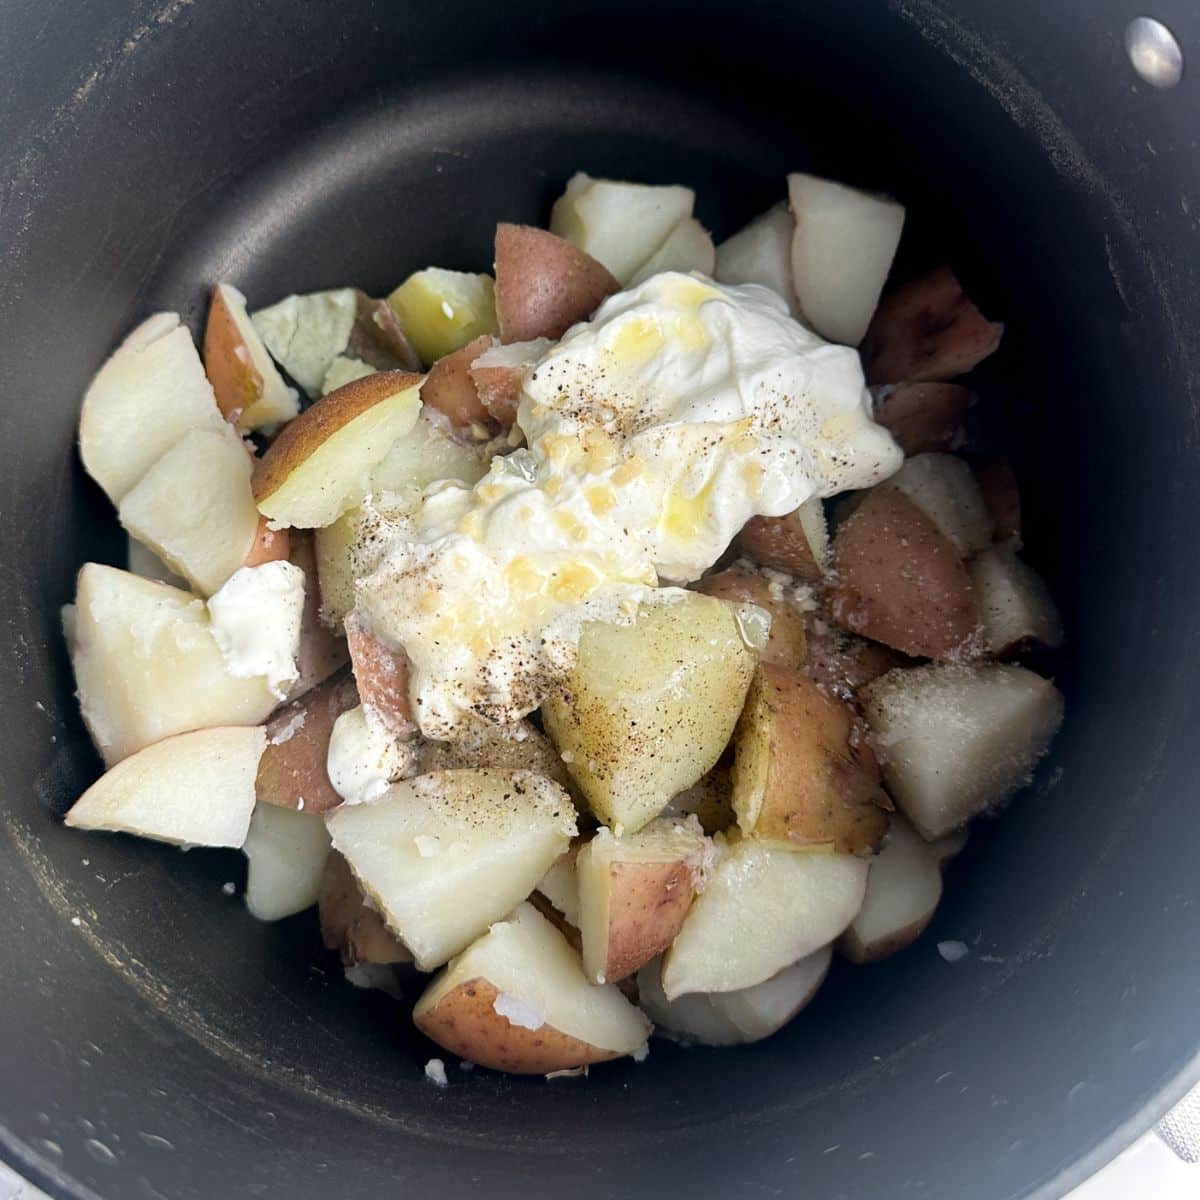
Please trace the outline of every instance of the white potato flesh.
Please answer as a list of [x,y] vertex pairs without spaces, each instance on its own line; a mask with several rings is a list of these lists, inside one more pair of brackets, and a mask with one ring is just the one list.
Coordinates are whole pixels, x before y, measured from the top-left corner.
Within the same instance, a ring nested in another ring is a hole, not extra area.
[[716,261],[714,244],[708,231],[693,217],[688,217],[678,223],[663,243],[635,274],[628,286],[632,287],[657,274],[667,271],[689,272],[697,271],[710,276],[714,273]]
[[322,814],[297,811],[269,803],[258,803],[255,808],[242,849],[248,860],[248,869],[245,900],[249,912],[259,920],[276,921],[304,910],[316,904],[330,847],[330,838]]
[[975,476],[965,461],[951,454],[928,452],[907,458],[897,473],[889,478],[882,486],[902,491],[927,515],[964,558],[985,549],[992,541],[992,522]]
[[829,529],[820,497],[814,497],[804,503],[795,511],[810,546],[815,561],[823,572],[827,567],[829,558]]
[[175,313],[158,313],[134,329],[95,375],[84,396],[79,429],[80,453],[85,467],[114,503],[118,503],[156,461],[189,431],[197,429],[221,430],[225,424],[191,335]]
[[575,866],[576,854],[568,850],[552,864],[539,883],[536,890],[549,901],[568,923],[578,928],[580,921],[580,911],[579,892]]
[[211,595],[244,563],[258,530],[259,515],[250,486],[252,461],[238,435],[228,425],[223,431],[192,430],[161,457],[123,498],[118,509],[122,524],[137,539],[149,547],[172,571],[185,578],[201,595]]
[[210,726],[259,724],[279,704],[265,676],[233,676],[212,631],[204,602],[188,593],[110,567],[89,563],[80,570],[76,606],[76,632],[73,660],[82,715],[105,762],[110,766],[145,746],[176,733]]
[[801,1011],[810,1001],[823,983],[832,959],[832,947],[825,946],[761,983],[742,990],[720,993],[689,993],[668,1002],[662,989],[660,977],[661,960],[654,960],[642,968],[638,975],[639,1004],[655,1024],[656,1031],[683,1042],[717,1046],[747,1044],[772,1035]]
[[357,293],[352,287],[302,295],[292,295],[252,314],[252,325],[277,363],[313,398],[320,395],[325,376],[334,360],[347,347],[357,314]]
[[792,276],[797,302],[806,322],[827,340],[855,346],[861,342],[878,302],[900,239],[906,210],[894,201],[807,174],[795,173],[788,175],[789,204],[795,224],[791,256]]
[[157,581],[182,590],[189,590],[188,582],[173,572],[146,546],[132,536],[127,536],[126,569],[133,574],[149,580]]
[[435,412],[424,408],[416,422],[398,435],[385,455],[372,470],[368,490],[373,493],[398,492],[406,488],[422,488],[440,480],[454,480],[473,485],[487,473],[490,451],[485,444],[464,444],[450,436],[448,423]]
[[695,196],[691,189],[678,186],[656,186],[593,178],[579,171],[569,180],[565,191],[551,209],[550,231],[574,244],[604,265],[622,285],[626,286],[638,270],[659,248],[678,224],[692,215]]
[[221,299],[242,342],[242,346],[251,366],[261,381],[261,392],[258,398],[237,417],[236,424],[239,431],[250,431],[288,421],[297,415],[299,408],[297,393],[285,383],[246,309],[246,297],[237,289],[227,284],[220,284],[217,289],[221,294]]
[[985,646],[989,654],[1002,655],[1031,642],[1052,649],[1062,646],[1063,632],[1058,611],[1048,588],[1040,575],[1021,559],[1011,545],[997,545],[984,551],[967,565],[978,606]]
[[983,811],[995,807],[1028,782],[1035,764],[1047,749],[1063,718],[1063,698],[1051,682],[1022,667],[992,664],[974,666],[945,664],[893,670],[868,685],[858,694],[878,752],[889,793],[920,834],[928,840],[940,839]]
[[869,862],[851,855],[770,848],[749,838],[730,843],[718,837],[715,860],[702,893],[696,898],[674,943],[664,956],[662,987],[669,1000],[690,992],[728,992],[756,985],[836,939],[862,907]]
[[785,300],[792,315],[799,316],[792,280],[791,265],[791,246],[795,223],[786,202],[781,202],[754,219],[716,248],[716,278],[722,282],[732,284],[752,283],[767,287]]
[[255,779],[259,760],[267,742],[264,729],[251,727],[201,729],[170,737],[146,747],[111,768],[85,792],[66,815],[66,825],[77,828],[131,834],[180,845],[238,848],[245,842],[255,803]]
[[545,1027],[612,1055],[631,1054],[645,1044],[651,1025],[614,985],[596,986],[586,981],[579,959],[558,930],[529,904],[521,903],[507,920],[495,924],[435,978],[414,1009],[416,1024],[456,987],[484,979],[512,1003],[501,1005],[513,1014],[515,1027],[533,1034]]
[[377,368],[357,358],[340,355],[333,359],[325,373],[321,386],[321,395],[325,395],[345,385],[363,377],[376,373]]
[[751,605],[736,606],[694,592],[662,590],[658,602],[642,605],[634,622],[624,626],[594,623],[585,626],[579,643],[577,659],[563,691],[550,697],[541,708],[546,730],[594,814],[617,830],[634,833],[660,812],[674,796],[692,785],[717,762],[736,724],[767,627],[763,611]]
[[412,953],[420,970],[431,970],[447,961],[533,891],[551,863],[565,851],[576,832],[574,809],[566,792],[545,778],[525,771],[466,770],[435,772],[393,785],[382,797],[370,803],[344,806],[328,813],[327,822],[335,848],[346,858],[365,892]]

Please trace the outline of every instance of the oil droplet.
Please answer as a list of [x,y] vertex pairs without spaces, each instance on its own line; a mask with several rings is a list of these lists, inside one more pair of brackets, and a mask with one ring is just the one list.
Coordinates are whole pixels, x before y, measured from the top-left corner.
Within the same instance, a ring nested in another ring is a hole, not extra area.
[[87,1138],[83,1144],[86,1151],[93,1160],[103,1165],[110,1166],[115,1166],[118,1162],[117,1156],[108,1146],[94,1138]]

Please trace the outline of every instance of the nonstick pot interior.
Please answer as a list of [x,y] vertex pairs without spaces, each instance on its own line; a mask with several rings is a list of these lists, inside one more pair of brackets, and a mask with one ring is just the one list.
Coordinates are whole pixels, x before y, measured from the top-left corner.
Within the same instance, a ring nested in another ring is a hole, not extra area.
[[[1149,1121],[1196,1072],[1200,959],[1194,952],[1197,683],[1196,228],[1196,87],[1158,94],[1135,81],[1120,45],[1129,12],[1118,4],[858,3],[347,3],[93,0],[86,6],[6,5],[0,21],[0,640],[8,673],[0,702],[0,887],[8,933],[0,942],[0,1151],[56,1195],[124,1198],[506,1196],[563,1186],[579,1197],[667,1194],[990,1198],[1058,1194]],[[179,309],[198,330],[209,283],[232,280],[257,304],[286,293],[355,282],[381,294],[415,266],[484,267],[496,219],[541,221],[565,178],[576,170],[695,186],[700,217],[721,237],[779,197],[786,169],[809,169],[897,193],[912,214],[900,273],[951,259],[987,312],[1008,322],[1004,350],[977,378],[997,441],[1011,449],[1025,488],[1030,552],[1060,596],[1070,640],[1060,673],[1069,722],[1033,788],[976,838],[953,870],[932,930],[913,950],[869,971],[840,968],[805,1016],[777,1038],[740,1051],[685,1051],[655,1042],[650,1058],[551,1083],[457,1070],[440,1091],[422,1077],[433,1048],[415,1035],[401,1006],[344,985],[309,916],[259,925],[220,886],[241,876],[238,857],[69,833],[56,820],[99,769],[78,719],[56,622],[82,560],[122,562],[123,542],[107,502],[83,477],[72,452],[78,402],[89,375],[129,325],[157,308]],[[1187,45],[1200,23],[1187,5],[1159,9]],[[941,939],[965,940],[972,954],[951,966],[934,949]]]

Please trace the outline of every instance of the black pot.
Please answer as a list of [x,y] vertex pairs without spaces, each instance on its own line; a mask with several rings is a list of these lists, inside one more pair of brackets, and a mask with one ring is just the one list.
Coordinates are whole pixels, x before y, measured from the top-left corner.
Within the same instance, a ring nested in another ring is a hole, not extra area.
[[[1200,480],[1197,79],[1160,93],[1136,79],[1121,43],[1132,10],[1119,3],[857,2],[317,3],[312,0],[102,0],[55,6],[8,1],[0,18],[0,513],[0,638],[4,664],[0,831],[0,1153],[56,1196],[122,1198],[483,1196],[800,1195],[817,1198],[1059,1196],[1149,1124],[1200,1071],[1197,833]],[[1032,553],[1059,595],[1071,641],[1060,675],[1069,722],[1033,788],[976,839],[955,869],[932,931],[910,951],[872,970],[841,969],[803,1018],[773,1040],[740,1051],[681,1051],[657,1042],[649,1059],[554,1083],[456,1071],[439,1091],[421,1073],[432,1051],[391,1001],[345,987],[306,915],[274,927],[257,924],[219,886],[240,871],[239,857],[72,834],[57,819],[99,769],[77,714],[56,617],[82,560],[122,562],[123,543],[108,503],[84,478],[73,451],[79,397],[91,373],[125,330],[155,308],[179,308],[197,329],[211,281],[234,280],[255,301],[351,281],[382,293],[415,266],[487,264],[496,219],[541,221],[567,174],[575,170],[694,185],[702,219],[721,236],[781,195],[783,171],[799,167],[895,192],[913,215],[901,272],[950,258],[985,311],[1008,321],[1004,350],[978,381],[1026,486]],[[1200,13],[1182,0],[1164,0],[1157,12],[1187,48],[1200,46]],[[967,941],[972,955],[950,966],[934,950],[942,938]]]

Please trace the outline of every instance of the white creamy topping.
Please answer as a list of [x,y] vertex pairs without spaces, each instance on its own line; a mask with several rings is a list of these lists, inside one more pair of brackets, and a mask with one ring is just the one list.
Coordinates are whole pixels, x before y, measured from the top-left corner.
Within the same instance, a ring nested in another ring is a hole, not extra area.
[[265,676],[272,693],[281,699],[285,698],[288,688],[299,676],[297,665],[305,591],[305,575],[300,568],[286,561],[273,561],[254,567],[244,567],[235,572],[208,601],[212,632],[221,650],[228,672],[237,677]]
[[346,804],[368,803],[382,796],[391,784],[405,777],[413,769],[415,756],[411,744],[399,740],[376,722],[369,720],[361,705],[340,714],[332,728],[327,756],[327,773],[333,787]]
[[750,516],[788,514],[809,498],[870,486],[897,470],[902,456],[887,432],[875,424],[856,352],[826,343],[791,319],[782,300],[763,287],[721,287],[697,275],[663,273],[606,300],[591,321],[577,325],[527,372],[517,419],[528,446],[494,462],[474,488],[446,482],[369,522],[371,545],[359,561],[371,564],[357,586],[358,603],[377,636],[405,650],[412,663],[412,695],[418,724],[427,737],[454,738],[472,713],[497,722],[513,722],[538,706],[550,687],[570,668],[584,621],[627,621],[660,583],[694,581],[717,559]]

